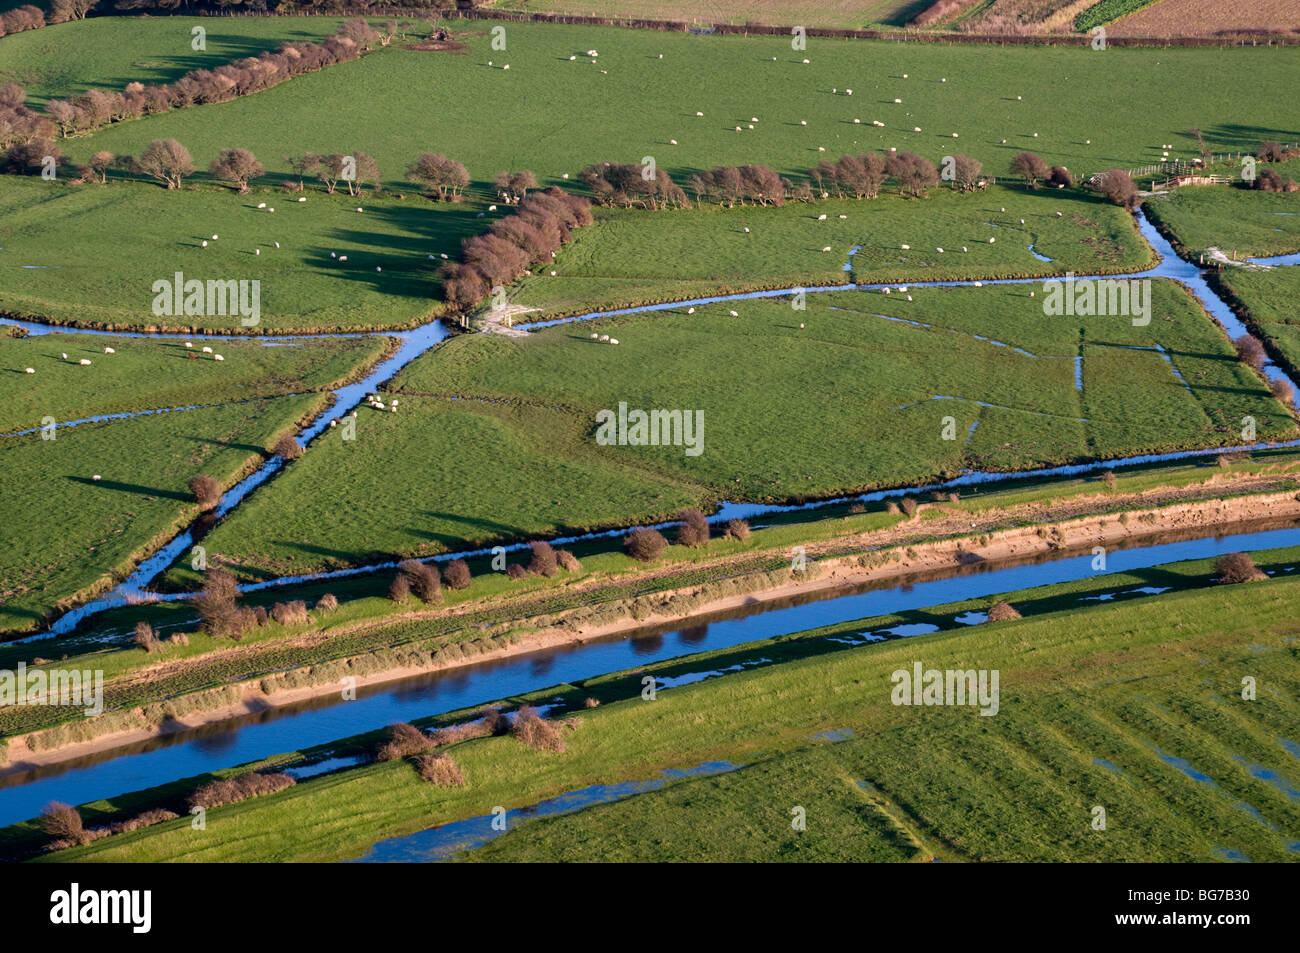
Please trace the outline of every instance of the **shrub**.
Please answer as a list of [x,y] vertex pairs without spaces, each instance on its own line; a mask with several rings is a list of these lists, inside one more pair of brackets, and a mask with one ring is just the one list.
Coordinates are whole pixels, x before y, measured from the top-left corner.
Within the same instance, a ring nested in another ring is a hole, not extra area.
[[170,638],[170,642],[174,645],[182,645],[189,646],[189,640],[187,635],[183,633],[175,633]]
[[411,589],[409,577],[403,573],[398,573],[391,582],[388,591],[388,597],[394,602],[400,604],[405,603],[409,598]]
[[1113,470],[1106,470],[1102,477],[1103,481],[1112,492],[1116,489],[1117,479]]
[[520,580],[528,578],[528,572],[521,564],[514,563],[508,565],[506,569],[506,574],[509,579],[514,580]]
[[523,704],[517,712],[510,726],[510,733],[525,745],[534,749],[561,752],[565,750],[566,744],[558,729],[552,724],[542,719],[534,707]]
[[529,544],[532,555],[527,568],[530,573],[544,576],[548,578],[554,577],[558,572],[557,558],[553,547],[545,541],[534,541]]
[[465,782],[463,775],[458,765],[446,753],[426,753],[418,756],[415,760],[415,768],[420,777],[426,781],[440,787],[463,786]]
[[167,821],[176,819],[179,815],[172,811],[164,808],[155,808],[146,811],[132,818],[112,823],[108,828],[108,832],[115,835],[151,826]]
[[432,564],[411,559],[403,561],[398,569],[409,578],[410,591],[427,604],[440,603],[442,599],[441,578],[437,567]]
[[456,559],[447,563],[442,570],[443,577],[448,586],[456,590],[463,590],[469,588],[471,583],[471,573],[467,564],[464,559]]
[[148,653],[154,652],[161,645],[151,625],[148,622],[142,621],[136,624],[134,635],[134,642]]
[[656,530],[645,528],[639,528],[632,531],[624,540],[624,549],[629,556],[641,562],[651,562],[660,558],[667,547],[667,541],[663,535]]
[[286,461],[295,459],[303,454],[304,450],[292,434],[287,433],[279,436],[272,449],[272,454],[281,457]]
[[910,517],[914,515],[918,508],[918,503],[914,498],[908,497],[904,497],[900,502],[900,506],[903,513]]
[[751,530],[748,523],[744,520],[740,519],[732,519],[727,522],[725,533],[727,537],[742,541],[748,539],[751,535]]
[[200,787],[187,798],[188,806],[208,809],[240,801],[250,797],[274,793],[294,785],[296,780],[291,776],[283,773],[261,773],[253,771],[230,778],[213,781]]
[[234,636],[242,634],[245,621],[240,615],[236,601],[238,593],[236,579],[228,572],[221,569],[214,569],[207,572],[205,587],[195,599],[195,606],[203,620],[202,625],[204,630],[215,636]]
[[1238,552],[1222,556],[1215,563],[1214,580],[1220,584],[1236,584],[1269,578],[1257,568],[1249,554],[1242,552]]
[[207,475],[199,475],[192,478],[189,482],[189,488],[201,509],[205,511],[212,510],[219,504],[221,496],[221,487],[217,480]]
[[80,843],[85,834],[83,820],[78,810],[70,805],[55,801],[46,806],[38,822],[41,829],[44,833],[57,840]]
[[1236,338],[1233,342],[1238,358],[1249,366],[1257,370],[1261,369],[1267,361],[1267,354],[1262,344],[1254,337],[1248,334],[1244,334]]
[[1112,169],[1102,174],[1096,187],[1098,191],[1115,204],[1131,210],[1141,203],[1137,185],[1128,173],[1119,169]]
[[1023,178],[1030,189],[1036,189],[1039,182],[1047,177],[1050,171],[1046,162],[1036,154],[1026,151],[1014,156],[1010,164],[1010,172]]
[[702,512],[696,508],[690,508],[681,511],[678,515],[680,522],[676,530],[675,543],[690,547],[696,547],[704,545],[709,541],[710,531],[708,522]]
[[258,627],[264,627],[268,622],[269,614],[265,606],[259,605],[253,608],[255,622]]
[[1057,165],[1051,168],[1047,178],[1048,183],[1052,185],[1066,187],[1071,187],[1074,183],[1073,177],[1067,167]]
[[315,607],[318,612],[325,613],[329,613],[337,610],[339,603],[337,597],[330,593],[326,593],[316,601]]
[[305,602],[301,600],[298,600],[286,603],[276,603],[273,607],[270,614],[275,621],[282,625],[295,625],[308,623],[309,619],[307,608]]
[[594,697],[588,696],[584,701],[584,708],[591,709],[600,706],[600,701]]
[[581,564],[578,558],[571,552],[567,550],[559,550],[556,555],[560,566],[567,572],[577,572],[581,571]]
[[890,514],[899,514],[902,512],[898,502],[892,500],[887,502],[886,507],[886,512]]
[[396,760],[411,755],[425,752],[434,747],[434,740],[424,732],[408,723],[397,723],[388,727],[383,739],[377,747],[375,756],[378,761]]
[[1004,600],[999,601],[992,605],[987,614],[988,621],[995,622],[1018,619],[1022,618],[1021,613],[1014,607]]
[[1270,389],[1276,399],[1284,403],[1293,403],[1295,395],[1294,389],[1290,383],[1284,379],[1279,378],[1272,381],[1270,385]]

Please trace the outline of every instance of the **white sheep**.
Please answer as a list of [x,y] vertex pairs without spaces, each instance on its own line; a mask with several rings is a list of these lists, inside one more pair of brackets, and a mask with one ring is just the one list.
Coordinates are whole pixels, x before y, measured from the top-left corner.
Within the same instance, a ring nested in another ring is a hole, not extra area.
[[995,237],[991,237],[987,240],[989,244],[994,244],[995,242]]
[[94,482],[98,482],[102,480],[102,476],[99,474],[95,474],[91,477]]
[[823,221],[827,219],[827,215],[824,213],[818,216],[818,221]]
[[[274,213],[275,209],[271,207],[267,209],[269,213]],[[300,199],[300,201],[305,201],[305,199]]]
[[1025,221],[1022,217],[1019,221],[1020,226],[1025,224]]
[[824,152],[826,151],[824,146],[819,146],[818,151],[820,152]]
[[497,205],[493,204],[489,206],[488,210],[493,212],[497,211]]
[[832,250],[831,246],[825,246],[822,248],[822,252],[829,252]]
[[913,299],[911,295],[907,295],[906,298],[907,301],[912,301]]
[[266,208],[267,203],[263,202],[258,204],[257,208],[262,209]]
[[807,121],[805,120],[801,120],[800,122],[801,126],[807,126]]
[[68,356],[67,356],[66,352],[61,352],[61,356],[64,361],[68,360]]
[[78,363],[82,366],[90,366],[92,362],[88,359],[81,359]]
[[[300,203],[304,203],[308,200],[307,199],[306,197],[300,197],[296,200]],[[274,211],[273,209],[270,211]]]
[[675,139],[670,139],[670,144],[674,145],[674,146],[678,145],[678,141]]
[[851,96],[853,93],[852,89],[846,89],[846,94]]
[[806,58],[802,60],[803,64],[807,64],[811,63],[809,59]]
[[687,309],[687,314],[694,314],[695,310],[694,306]]
[[839,217],[841,219],[847,219],[848,216],[845,214],[840,214]]
[[224,361],[224,357],[219,354],[214,354],[213,357],[215,361],[222,362]]
[[360,207],[356,207],[355,211],[358,213],[362,213],[364,208]]
[[963,252],[967,252],[968,251],[967,246],[962,246],[962,250]]
[[35,374],[35,369],[31,367],[28,367],[23,370],[27,374]]
[[858,118],[853,119],[855,125],[856,124],[860,124],[861,120]]
[[255,256],[260,256],[260,249],[255,249]]
[[214,352],[210,346],[202,346],[202,352],[206,354],[210,354]]
[[208,247],[208,241],[204,239],[201,243],[201,247],[205,247],[204,248]]
[[599,336],[598,334],[594,332],[590,334],[590,339],[595,340],[597,340]]
[[341,255],[343,256],[339,256],[339,261],[342,262],[346,262],[349,258],[345,255]]
[[607,342],[609,339],[609,335],[601,335],[598,340],[602,342]]
[[331,258],[337,258],[337,253],[335,252],[330,252]]
[[331,420],[328,425],[332,428],[336,427],[337,423],[337,421],[335,420]]
[[697,117],[701,117],[701,119],[704,115],[703,112],[697,111],[696,114]]
[[503,70],[508,70],[510,69],[510,65],[506,63],[503,67]]
[[760,121],[758,117],[751,117],[750,121],[756,123]]
[[913,131],[918,133],[922,131],[920,127],[914,127]]
[[881,128],[883,128],[885,124],[882,122],[874,119],[872,125]]
[[104,351],[105,354],[114,354],[116,353],[114,348],[105,346]]
[[743,230],[746,234],[750,233],[750,228],[746,226],[746,227],[743,228]]
[[215,241],[219,239],[219,236],[215,234],[212,235],[212,240]]
[[959,137],[958,133],[954,132],[952,134],[952,138],[957,139],[955,138],[959,138]]
[[901,247],[902,250],[910,250],[910,245],[908,244],[902,244]]
[[278,249],[280,248],[280,244],[278,241],[274,242],[274,247]]
[[902,104],[902,102],[901,98],[895,98],[894,101],[895,104]]
[[936,252],[939,253],[943,253],[944,251],[942,247],[936,247]]
[[193,347],[192,342],[187,341],[183,343],[185,344],[184,345],[187,349],[191,349]]
[[614,344],[612,345],[616,345],[620,342],[618,340],[614,338],[610,338],[609,343]]
[[982,282],[980,281],[975,281],[974,283],[974,287],[982,287]]
[[730,316],[735,317],[739,317],[738,312],[734,310],[730,310],[729,312]]

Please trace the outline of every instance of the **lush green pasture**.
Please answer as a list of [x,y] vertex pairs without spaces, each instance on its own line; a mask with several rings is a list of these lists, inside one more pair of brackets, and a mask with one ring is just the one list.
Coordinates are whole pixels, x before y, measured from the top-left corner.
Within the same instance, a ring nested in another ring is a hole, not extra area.
[[[800,173],[829,155],[895,146],[937,159],[956,150],[972,155],[1000,175],[1016,152],[1029,148],[1081,175],[1158,158],[1161,143],[1174,142],[1185,154],[1193,144],[1182,130],[1198,125],[1216,149],[1254,148],[1262,138],[1296,138],[1300,106],[1255,94],[1284,81],[1300,59],[1294,48],[1144,50],[960,46],[810,39],[806,53],[792,52],[788,37],[713,36],[534,24],[507,24],[507,50],[492,50],[487,28],[474,23],[467,55],[388,48],[229,103],[181,110],[115,126],[66,145],[77,159],[100,149],[136,154],[150,139],[174,137],[186,145],[202,168],[224,147],[252,148],[275,172],[286,155],[361,149],[376,157],[386,182],[400,182],[405,166],[423,151],[443,151],[460,159],[480,184],[504,168],[530,168],[547,183],[597,160],[639,161],[648,154],[673,175],[722,163],[765,162],[784,174]],[[1147,107],[1152,71],[1158,65],[1162,83],[1181,92],[1153,111]],[[1133,108],[1099,109],[1097,91]],[[1236,81],[1224,87],[1204,82],[1205,76],[1231,73]],[[568,59],[592,47],[599,51],[598,61]]]
[[[1190,255],[1198,255],[1215,246],[1230,258],[1264,257],[1291,253],[1300,249],[1300,193],[1273,193],[1234,186],[1183,187],[1167,195],[1153,196],[1146,200],[1146,207],[1174,232]],[[1283,176],[1300,176],[1300,159],[1276,166]]]
[[51,441],[36,435],[6,439],[0,445],[0,506],[4,527],[0,552],[0,629],[18,630],[34,628],[46,614],[75,595],[99,587],[126,569],[152,544],[197,514],[186,483],[201,472],[226,483],[253,461],[259,460],[276,435],[319,406],[324,398],[310,393],[187,412],[59,429]]
[[704,6],[694,0],[657,0],[631,3],[626,0],[499,0],[491,6],[500,10],[608,17],[634,17],[693,22],[742,24],[756,22],[779,25],[800,24],[807,26],[856,29],[874,26],[902,27],[915,15],[930,5],[930,0],[756,0],[712,0]]
[[[373,337],[296,342],[291,346],[266,346],[257,342],[195,340],[188,350],[181,341],[55,333],[24,338],[0,337],[0,435],[39,427],[47,415],[60,423],[99,415],[223,403],[323,389],[349,378],[363,366],[373,363],[385,349],[385,338]],[[209,345],[225,359],[220,363],[200,350]],[[91,359],[91,367],[79,366],[80,359]],[[104,354],[104,347],[114,348],[116,354]],[[37,372],[33,375],[24,374],[28,366]]]
[[[109,327],[197,328],[252,333],[292,330],[363,330],[416,324],[442,311],[435,272],[439,253],[458,254],[460,239],[485,228],[467,205],[435,205],[411,193],[356,198],[312,192],[305,203],[269,189],[242,196],[226,190],[203,189],[177,193],[142,184],[70,187],[62,183],[3,176],[0,189],[0,309],[12,315]],[[157,316],[153,310],[155,281],[173,281],[176,271],[192,280],[260,280],[261,324],[243,328],[239,315]],[[276,212],[256,208],[263,201]]]
[[[186,818],[49,856],[53,860],[332,860],[361,856],[374,841],[485,813],[485,804],[519,808],[585,785],[654,777],[659,769],[724,759],[754,765],[731,777],[677,782],[662,792],[553,821],[524,823],[478,856],[507,858],[922,859],[1097,861],[1215,861],[1237,852],[1257,861],[1291,859],[1300,821],[1292,798],[1297,684],[1292,648],[1297,580],[1285,579],[1239,587],[1200,590],[826,653],[667,690],[647,704],[633,678],[628,694],[581,715],[564,754],[535,752],[506,737],[457,744],[451,752],[469,782],[465,788],[436,788],[420,781],[406,762],[377,763],[312,780],[277,794],[210,811],[206,831],[193,831]],[[909,707],[890,704],[892,671],[923,667],[999,670],[999,713],[983,718],[971,707]],[[1266,687],[1254,702],[1240,699],[1243,671]],[[789,823],[793,806],[807,808],[807,831],[796,836]],[[814,734],[846,728],[854,737],[834,746]],[[1097,805],[1107,809],[1106,830],[1090,827]]]
[[[1084,274],[1140,270],[1151,263],[1151,252],[1124,211],[1080,194],[995,186],[983,193],[960,195],[943,189],[922,202],[888,195],[873,201],[835,200],[777,207],[701,208],[679,212],[622,211],[602,213],[593,226],[579,230],[554,263],[555,276],[547,269],[520,280],[511,301],[554,315],[749,290],[903,280],[943,280],[1073,273]],[[1039,261],[1029,246],[1052,262]]]
[[[27,88],[29,106],[41,106],[50,99],[74,96],[92,89],[120,90],[131,82],[158,84],[172,82],[191,70],[206,69],[269,50],[287,41],[315,41],[334,32],[341,20],[329,17],[246,17],[224,19],[164,16],[158,17],[97,17],[90,20],[59,24],[6,37],[0,45],[0,85],[16,83]],[[205,28],[205,50],[194,50],[192,29],[197,26]]]
[[1225,268],[1220,277],[1221,281],[1247,312],[1260,331],[1285,358],[1292,368],[1300,368],[1300,316],[1295,309],[1295,302],[1300,299],[1300,266],[1279,266],[1270,268]]
[[[917,483],[972,467],[995,470],[1240,442],[1241,417],[1255,415],[1260,438],[1293,434],[1295,422],[1233,355],[1225,336],[1180,288],[1158,280],[1151,325],[1135,328],[1127,318],[1055,318],[1043,316],[1040,285],[913,290],[911,303],[902,293],[838,292],[809,296],[807,310],[795,311],[787,300],[756,300],[559,325],[518,339],[492,334],[459,335],[408,366],[393,382],[400,413],[364,412],[352,444],[330,436],[242,505],[208,537],[209,552],[233,561],[248,579],[364,562],[392,552],[429,554],[524,536],[620,524],[669,515],[688,502],[710,506],[719,499],[774,501]],[[691,457],[679,446],[601,446],[595,440],[597,412],[627,408],[703,411],[702,453]],[[1083,393],[1075,388],[1075,359],[1083,344]],[[589,340],[594,331],[616,336],[618,347]],[[1173,363],[1149,349],[1163,345]]]

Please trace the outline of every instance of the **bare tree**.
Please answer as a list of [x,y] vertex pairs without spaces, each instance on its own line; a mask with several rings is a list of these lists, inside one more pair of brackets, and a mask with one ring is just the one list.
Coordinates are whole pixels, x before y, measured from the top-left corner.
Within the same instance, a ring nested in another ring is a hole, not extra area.
[[407,170],[407,175],[410,180],[437,190],[439,197],[444,200],[458,197],[461,190],[469,186],[470,178],[468,172],[461,163],[440,153],[424,153]]
[[167,189],[177,189],[182,186],[183,178],[194,170],[193,161],[188,151],[175,139],[152,141],[135,161],[135,166],[139,172],[156,179],[165,185]]
[[210,164],[209,173],[213,178],[233,183],[240,194],[249,192],[248,184],[251,179],[263,173],[263,167],[251,151],[240,148],[223,149],[215,160]]
[[1011,173],[1022,177],[1030,189],[1036,189],[1039,182],[1047,177],[1049,173],[1049,168],[1046,162],[1039,156],[1031,152],[1026,151],[1017,154],[1011,161],[1010,168]]

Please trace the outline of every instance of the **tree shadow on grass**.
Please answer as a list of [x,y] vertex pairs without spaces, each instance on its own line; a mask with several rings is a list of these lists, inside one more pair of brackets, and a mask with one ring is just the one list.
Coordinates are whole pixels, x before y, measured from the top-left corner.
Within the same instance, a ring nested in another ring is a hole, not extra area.
[[102,480],[96,481],[86,477],[66,474],[65,478],[92,488],[132,493],[140,495],[166,499],[187,503],[194,502],[190,494],[172,490],[165,490],[143,486],[139,484],[110,480]]

